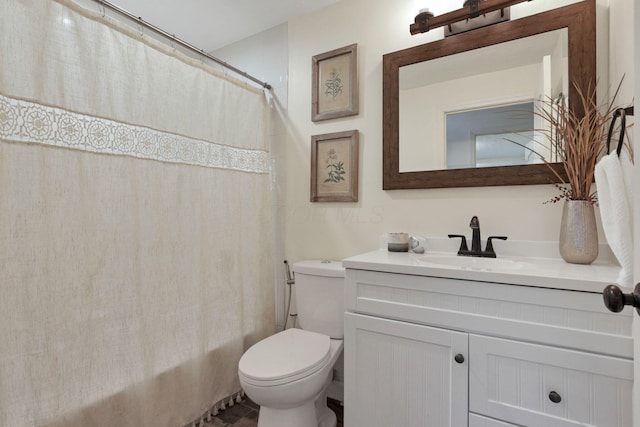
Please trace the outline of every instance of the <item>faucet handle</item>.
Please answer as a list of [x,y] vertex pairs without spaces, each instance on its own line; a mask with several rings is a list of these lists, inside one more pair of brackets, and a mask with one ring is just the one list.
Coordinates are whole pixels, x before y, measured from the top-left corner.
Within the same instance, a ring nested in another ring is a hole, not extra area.
[[461,242],[460,247],[458,253],[459,253],[462,251],[467,251],[468,253],[468,248],[466,240],[466,236],[462,235],[458,235],[450,234],[447,236],[450,238],[461,238]]
[[507,236],[490,236],[489,238],[488,236],[485,252],[492,255],[491,257],[496,257],[492,242],[492,239],[507,240]]

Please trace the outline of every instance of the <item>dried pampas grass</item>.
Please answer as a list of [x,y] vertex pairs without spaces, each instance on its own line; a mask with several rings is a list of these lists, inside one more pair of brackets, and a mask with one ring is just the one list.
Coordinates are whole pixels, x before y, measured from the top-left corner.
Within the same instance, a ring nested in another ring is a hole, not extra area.
[[[550,146],[551,151],[563,165],[571,188],[561,189],[561,195],[550,201],[555,202],[562,199],[583,200],[593,203],[597,203],[596,194],[590,190],[594,179],[594,170],[597,162],[604,149],[607,138],[609,120],[615,109],[613,104],[622,84],[622,79],[611,101],[607,106],[601,107],[596,102],[596,87],[590,84],[584,89],[573,82],[578,98],[569,101],[577,104],[570,108],[564,103],[557,103],[550,99],[541,101],[540,108],[534,113],[549,124],[549,129],[535,129],[545,136]],[[561,183],[568,184],[554,169],[550,168]],[[543,159],[548,166],[551,164]]]

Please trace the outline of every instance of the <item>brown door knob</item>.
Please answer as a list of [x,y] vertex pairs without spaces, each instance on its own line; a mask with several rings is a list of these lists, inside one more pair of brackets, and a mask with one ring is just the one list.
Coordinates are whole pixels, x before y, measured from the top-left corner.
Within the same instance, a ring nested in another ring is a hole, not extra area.
[[635,287],[633,293],[625,294],[617,285],[608,285],[603,291],[603,298],[605,306],[612,312],[619,312],[623,310],[624,306],[629,305],[635,307],[638,314],[640,315],[640,282]]

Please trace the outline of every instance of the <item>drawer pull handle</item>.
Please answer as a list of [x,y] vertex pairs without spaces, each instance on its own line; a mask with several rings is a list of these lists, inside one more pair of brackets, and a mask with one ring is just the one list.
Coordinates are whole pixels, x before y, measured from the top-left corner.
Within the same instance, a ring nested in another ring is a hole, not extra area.
[[455,361],[460,364],[464,363],[465,358],[464,357],[462,354],[456,354],[454,358]]
[[549,399],[554,403],[560,403],[561,401],[562,400],[560,395],[555,391],[551,391],[549,394]]

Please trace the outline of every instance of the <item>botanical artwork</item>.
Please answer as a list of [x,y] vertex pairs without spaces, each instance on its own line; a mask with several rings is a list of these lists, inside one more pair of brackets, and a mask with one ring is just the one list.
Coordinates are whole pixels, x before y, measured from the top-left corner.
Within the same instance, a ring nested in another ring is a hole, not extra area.
[[318,145],[318,156],[321,161],[318,165],[317,175],[318,189],[320,193],[338,193],[348,191],[349,185],[349,172],[345,167],[345,160],[348,161],[349,157],[349,147],[347,138],[331,140],[323,142]]
[[320,81],[322,84],[322,92],[318,100],[319,110],[325,112],[329,112],[343,109],[349,106],[350,100],[349,96],[350,90],[350,82],[348,77],[350,56],[346,55],[342,55],[323,61],[320,67]]
[[337,183],[344,180],[343,176],[345,172],[344,167],[344,162],[338,160],[338,156],[336,150],[330,149],[327,154],[327,158],[326,162],[328,163],[327,168],[331,168],[328,172],[328,177],[322,182],[326,183],[330,182]]
[[325,82],[325,90],[324,95],[328,97],[331,96],[333,100],[343,92],[342,90],[344,86],[338,70],[331,72],[329,76]]
[[357,201],[358,150],[358,131],[350,131],[312,136],[311,192],[311,201]]
[[312,92],[312,120],[317,121],[358,114],[357,51],[357,45],[354,44],[328,52],[313,57]]

